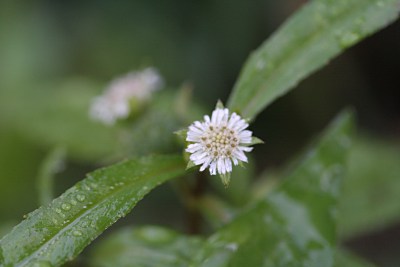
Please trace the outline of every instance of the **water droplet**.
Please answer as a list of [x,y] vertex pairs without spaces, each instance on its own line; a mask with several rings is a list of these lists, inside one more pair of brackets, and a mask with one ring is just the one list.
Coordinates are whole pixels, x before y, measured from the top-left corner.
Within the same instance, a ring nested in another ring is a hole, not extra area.
[[262,70],[265,68],[265,61],[260,59],[256,62],[256,68],[261,71]]
[[318,162],[317,162],[311,166],[312,171],[319,174],[323,169],[323,165]]
[[325,171],[322,175],[320,182],[321,188],[324,191],[329,191],[332,185],[332,179],[334,178],[331,172],[329,171]]
[[92,188],[88,185],[85,184],[83,187],[86,191],[91,191]]
[[62,210],[61,212],[61,209],[57,208],[55,209],[56,213],[61,214]]
[[86,198],[85,195],[80,194],[79,193],[76,197],[77,200],[81,202],[83,202],[85,199]]
[[349,148],[351,145],[351,141],[349,137],[345,135],[341,136],[340,136],[339,140],[339,144],[344,148]]
[[63,210],[67,211],[71,209],[71,205],[67,203],[63,203],[61,207]]
[[360,35],[354,32],[347,32],[343,34],[339,37],[339,43],[341,47],[346,48],[354,44],[360,39]]
[[77,237],[82,236],[82,232],[78,230],[75,230],[75,232],[74,230],[72,234]]
[[125,184],[122,182],[117,182],[115,185],[115,187],[121,187]]
[[48,267],[52,266],[50,262],[46,261],[39,261],[35,262],[31,265],[34,267]]
[[75,206],[77,203],[77,201],[73,199],[69,202],[71,202],[71,204]]
[[272,216],[268,214],[269,215],[264,216],[264,222],[268,224],[272,222],[273,220]]
[[359,17],[361,18],[356,19],[355,24],[359,27],[361,27],[365,22],[365,18],[363,17]]
[[114,190],[116,188],[113,186],[108,187],[111,189],[109,190]]
[[85,221],[87,220],[83,221],[82,220],[81,227],[84,228],[85,228],[89,226],[89,221]]
[[56,225],[58,224],[58,220],[55,218],[53,218],[52,221],[53,224]]
[[26,215],[25,213],[23,216],[23,219],[27,219],[28,217],[27,213]]
[[232,251],[236,251],[238,248],[238,244],[234,243],[230,243],[226,245],[226,248]]
[[81,208],[86,209],[88,207],[85,205]]

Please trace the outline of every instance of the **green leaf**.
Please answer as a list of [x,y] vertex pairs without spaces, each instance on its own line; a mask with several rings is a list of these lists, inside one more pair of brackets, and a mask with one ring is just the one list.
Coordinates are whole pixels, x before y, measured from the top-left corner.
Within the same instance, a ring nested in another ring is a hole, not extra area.
[[54,198],[53,193],[54,176],[64,167],[64,163],[66,155],[66,150],[62,147],[57,147],[51,151],[44,160],[40,167],[39,174],[37,180],[37,189],[39,193],[39,201],[40,205],[45,205],[51,202],[52,199]]
[[281,186],[236,218],[232,222],[210,237],[205,245],[194,258],[194,266],[220,267],[227,266],[280,266],[329,267],[333,265],[336,242],[336,233],[335,229],[337,208],[336,204],[345,165],[346,156],[349,149],[349,137],[352,127],[352,116],[348,113],[344,113],[330,126],[318,144],[305,154],[302,160]]
[[149,191],[167,180],[178,176],[184,173],[185,165],[181,156],[153,156],[128,161],[95,171],[82,181],[78,183],[48,205],[40,208],[29,214],[25,220],[13,229],[13,231],[0,240],[0,249],[4,258],[0,266],[24,266],[39,262],[45,262],[49,265],[60,265],[65,262],[72,259],[77,255],[93,240],[107,228],[130,211]]
[[225,174],[219,174],[219,176],[221,180],[221,181],[225,188],[228,188],[231,178],[231,173],[229,172]]
[[264,144],[264,141],[257,137],[254,137],[254,135],[251,139],[251,143],[247,144],[250,146],[258,144]]
[[349,168],[348,179],[345,180],[344,185],[343,196],[340,200],[340,212],[339,229],[342,238],[348,238],[363,234],[369,231],[382,229],[400,222],[400,144],[393,142],[370,138],[363,137],[356,141],[349,158]]
[[228,106],[231,110],[236,111],[246,118],[253,118],[263,109],[277,98],[285,94],[303,79],[326,64],[331,59],[359,41],[389,24],[397,18],[400,7],[400,0],[315,0],[308,3],[293,16],[267,41],[250,56],[243,69],[228,102]]
[[255,175],[255,167],[254,162],[255,162],[250,153],[248,163],[242,167],[240,166],[233,166],[231,177],[228,189],[224,185],[216,176],[211,176],[209,180],[210,185],[231,205],[237,207],[241,207],[245,206],[250,199],[252,194],[251,189],[251,182]]
[[148,266],[177,267],[185,267],[189,266],[193,255],[203,244],[204,240],[198,237],[192,237],[185,236],[164,228],[152,226],[148,226],[135,229],[127,228],[120,230],[101,242],[93,251],[91,261],[91,266],[100,267]]

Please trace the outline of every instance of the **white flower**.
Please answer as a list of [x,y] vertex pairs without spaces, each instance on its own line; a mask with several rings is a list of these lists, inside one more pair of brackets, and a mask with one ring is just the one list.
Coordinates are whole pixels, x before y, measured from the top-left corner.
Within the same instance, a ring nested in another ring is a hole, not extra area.
[[153,92],[161,88],[163,82],[161,77],[155,69],[151,68],[148,68],[140,72],[132,72],[111,82],[105,92],[100,96],[94,98],[91,104],[89,114],[92,119],[96,120],[108,125],[114,124],[116,120],[128,117],[130,115],[132,99],[139,103],[143,103],[149,100]]
[[223,108],[217,107],[212,113],[211,120],[208,115],[204,116],[204,122],[195,121],[189,128],[187,134],[186,141],[191,142],[185,151],[191,153],[190,160],[196,165],[202,165],[199,171],[203,171],[208,167],[211,175],[219,174],[222,176],[232,172],[232,164],[237,165],[241,162],[247,162],[247,158],[244,152],[250,152],[253,148],[248,146],[252,144],[252,132],[246,129],[249,125],[240,116],[235,113],[230,114],[228,108]]

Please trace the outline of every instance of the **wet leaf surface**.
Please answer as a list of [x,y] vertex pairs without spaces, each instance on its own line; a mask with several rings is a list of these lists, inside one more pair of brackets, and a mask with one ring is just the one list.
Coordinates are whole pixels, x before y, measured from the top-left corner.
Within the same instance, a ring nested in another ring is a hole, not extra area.
[[349,47],[389,24],[397,18],[400,8],[400,0],[317,0],[311,1],[298,11],[259,48],[253,53],[245,64],[228,102],[228,107],[232,110],[238,112],[247,119],[254,117],[277,98],[285,94],[295,86],[303,79],[329,62],[333,58]]
[[0,258],[0,266],[26,266],[38,263],[58,266],[67,261],[72,259],[77,255],[100,234],[111,225],[126,214],[151,190],[167,180],[183,174],[185,169],[185,164],[180,156],[154,156],[131,160],[98,170],[89,174],[87,178],[78,183],[48,205],[42,207],[27,215],[26,219],[18,225],[7,235],[0,240],[0,249],[3,259]]

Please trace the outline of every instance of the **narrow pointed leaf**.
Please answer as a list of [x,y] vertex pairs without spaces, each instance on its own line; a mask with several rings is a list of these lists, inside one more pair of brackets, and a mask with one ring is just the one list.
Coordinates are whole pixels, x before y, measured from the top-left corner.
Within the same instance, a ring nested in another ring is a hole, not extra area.
[[267,196],[208,239],[207,243],[196,255],[192,266],[213,267],[257,266],[270,267],[292,266],[303,267],[333,267],[336,242],[336,227],[337,199],[339,195],[339,190],[350,142],[349,136],[352,126],[352,116],[345,112],[330,126],[318,144],[311,148],[281,186]]
[[180,156],[152,156],[123,162],[106,168],[101,169],[89,174],[87,178],[78,183],[48,205],[40,208],[29,214],[25,220],[14,228],[10,233],[0,240],[0,266],[31,266],[35,263],[45,263],[50,266],[58,266],[76,256],[92,241],[107,228],[130,211],[149,191],[167,180],[183,174],[185,170],[185,164]]
[[254,117],[277,98],[288,92],[300,81],[326,64],[331,59],[339,54],[347,48],[355,44],[371,34],[388,25],[398,17],[400,6],[400,0],[317,0],[310,1],[285,23],[277,32],[252,54],[246,63],[236,84],[228,102],[228,107],[232,110],[238,112],[243,116],[250,118]]

